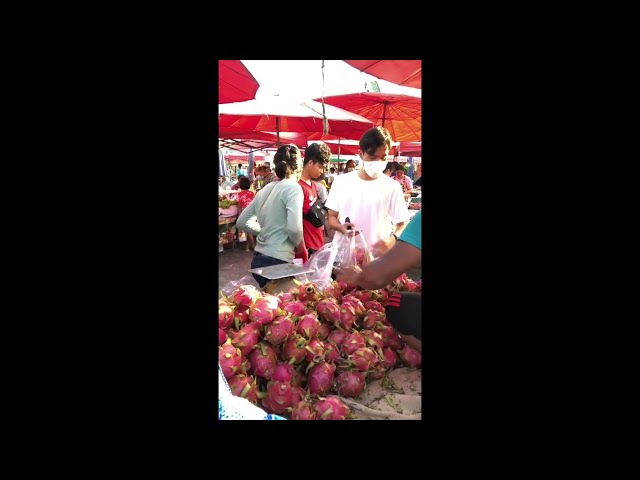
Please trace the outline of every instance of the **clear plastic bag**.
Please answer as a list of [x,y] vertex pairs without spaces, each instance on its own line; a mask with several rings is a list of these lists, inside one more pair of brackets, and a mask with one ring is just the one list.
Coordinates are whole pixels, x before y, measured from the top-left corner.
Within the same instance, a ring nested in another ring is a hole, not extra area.
[[335,267],[342,268],[358,265],[357,266],[362,267],[373,260],[369,247],[362,234],[362,230],[350,230],[337,241],[337,249],[335,261]]
[[331,275],[338,249],[336,244],[332,242],[325,244],[312,255],[303,266],[314,269],[314,272],[296,276],[296,279],[315,283],[322,289],[332,281]]
[[255,287],[259,289],[255,280],[251,274],[248,274],[243,277],[237,281],[231,281],[224,285],[220,287],[220,292],[226,296],[231,295],[236,288],[243,285],[250,285]]

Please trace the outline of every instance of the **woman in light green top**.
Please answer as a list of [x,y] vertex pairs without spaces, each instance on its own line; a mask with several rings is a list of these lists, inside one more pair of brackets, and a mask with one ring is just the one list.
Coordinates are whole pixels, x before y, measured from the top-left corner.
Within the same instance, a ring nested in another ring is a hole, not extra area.
[[[253,201],[242,211],[236,223],[238,229],[243,230],[256,236],[255,254],[251,264],[251,269],[292,262],[295,257],[302,258],[304,263],[309,257],[304,243],[302,217],[303,193],[298,181],[302,165],[301,153],[296,145],[282,145],[277,151],[274,157],[275,171],[280,181],[270,183],[260,190]],[[253,274],[260,287],[264,288],[268,281],[265,277]]]

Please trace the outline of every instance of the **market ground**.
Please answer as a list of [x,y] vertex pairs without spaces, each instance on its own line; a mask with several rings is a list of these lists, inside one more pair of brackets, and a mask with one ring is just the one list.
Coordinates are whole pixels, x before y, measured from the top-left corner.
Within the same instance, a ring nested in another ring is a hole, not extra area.
[[[258,285],[248,271],[254,254],[254,251],[245,251],[245,243],[237,243],[235,249],[225,248],[222,252],[218,253],[219,263],[219,270],[218,274],[219,282],[219,288],[222,288],[230,282],[236,282],[239,284],[249,284],[258,287]],[[421,267],[417,267],[408,271],[407,274],[410,278],[417,281],[422,275]],[[324,241],[330,241],[326,237]]]

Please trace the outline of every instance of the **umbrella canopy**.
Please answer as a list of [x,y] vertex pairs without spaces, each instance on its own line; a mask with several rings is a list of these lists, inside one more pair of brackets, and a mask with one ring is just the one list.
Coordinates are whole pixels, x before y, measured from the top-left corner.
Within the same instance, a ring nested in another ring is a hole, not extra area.
[[[264,132],[244,130],[222,127],[219,130],[220,145],[238,150],[260,150],[277,145],[277,136],[275,132]],[[280,132],[280,141],[283,143],[292,143],[299,147],[307,147],[307,137],[303,134],[292,132]]]
[[254,98],[259,87],[259,83],[255,79],[240,60],[219,60],[219,104],[246,101]]
[[421,142],[401,142],[397,148],[401,155],[412,157],[421,157]]
[[326,103],[360,115],[389,130],[392,138],[395,142],[408,141],[421,141],[421,122],[422,116],[421,112],[422,102],[421,98],[406,95],[376,92],[366,92],[324,97]]
[[[221,131],[228,127],[238,129],[252,130],[264,132],[276,132],[276,137],[281,132],[322,132],[324,128],[323,119],[323,104],[310,100],[302,101],[279,97],[269,97],[242,102],[219,105],[219,130]],[[326,104],[324,110],[327,119],[330,133],[341,136],[347,136],[360,135],[365,131],[373,126],[371,121],[354,113]]]
[[398,85],[421,89],[422,64],[422,60],[344,60],[344,62],[361,71],[375,77]]

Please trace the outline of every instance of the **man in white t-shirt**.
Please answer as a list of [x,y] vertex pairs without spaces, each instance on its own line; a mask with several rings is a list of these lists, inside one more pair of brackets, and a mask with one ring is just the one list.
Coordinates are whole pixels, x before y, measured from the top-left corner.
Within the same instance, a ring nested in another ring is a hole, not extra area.
[[[387,157],[391,144],[390,134],[385,128],[377,126],[365,132],[360,139],[360,156],[363,161],[363,168],[336,177],[332,185],[325,205],[328,209],[328,225],[337,232],[335,240],[346,234],[348,227],[361,230],[374,258],[381,256],[394,245],[409,219],[409,214],[400,184],[383,173],[387,163]],[[346,222],[347,216],[351,222]]]

